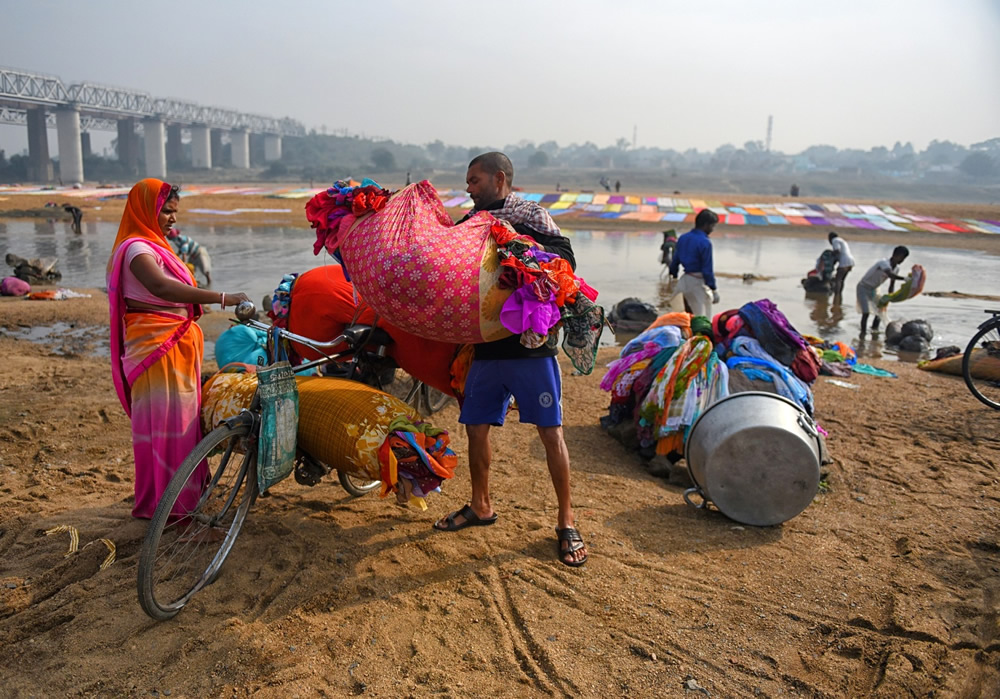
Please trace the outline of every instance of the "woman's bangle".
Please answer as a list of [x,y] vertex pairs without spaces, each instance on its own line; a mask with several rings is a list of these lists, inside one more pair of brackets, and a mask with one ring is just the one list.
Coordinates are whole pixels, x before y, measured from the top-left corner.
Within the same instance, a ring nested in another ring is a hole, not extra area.
[[225,292],[220,292],[220,304],[222,309],[225,309],[226,304],[225,301],[225,296],[226,296]]

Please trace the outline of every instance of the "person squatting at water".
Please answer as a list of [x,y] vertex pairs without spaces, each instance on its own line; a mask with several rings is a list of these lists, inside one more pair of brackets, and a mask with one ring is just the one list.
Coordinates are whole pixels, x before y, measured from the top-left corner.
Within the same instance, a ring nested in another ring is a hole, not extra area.
[[831,231],[828,236],[831,247],[837,255],[837,266],[836,275],[831,285],[834,295],[838,300],[842,295],[843,287],[846,277],[854,266],[855,262],[848,245],[837,233]]
[[[202,304],[219,303],[223,309],[249,299],[245,294],[211,291],[197,288],[192,274],[171,248],[166,236],[176,221],[179,199],[178,188],[153,178],[140,181],[130,191],[107,269],[107,278],[110,313],[110,348],[113,383],[123,407],[131,419],[135,474],[135,500],[132,516],[150,519],[174,472],[201,438],[201,365],[204,346],[202,331],[194,321],[202,315]],[[179,497],[173,514],[178,517],[195,506],[201,494],[194,489]],[[207,464],[201,464],[204,479],[209,477]]]
[[872,323],[872,335],[877,333],[880,320],[876,303],[878,288],[886,279],[890,279],[889,294],[893,292],[894,284],[897,280],[901,281],[905,278],[899,274],[899,265],[909,256],[909,250],[904,246],[897,246],[889,259],[882,259],[875,263],[865,274],[856,286],[857,300],[857,310],[862,314],[861,325],[861,334],[862,340],[866,332],[869,314],[874,311],[876,315]]
[[684,299],[686,310],[694,315],[700,315],[712,319],[712,305],[720,302],[713,267],[713,253],[712,244],[709,238],[719,220],[719,216],[707,208],[698,213],[695,222],[695,228],[679,238],[669,269],[670,278],[676,281],[681,265],[685,272],[677,284],[673,295],[681,293]]
[[176,251],[182,262],[193,266],[194,270],[200,270],[205,277],[207,284],[211,285],[211,277],[212,263],[207,249],[191,238],[180,233],[179,229],[173,228],[167,233],[167,237],[176,247]]
[[83,211],[78,207],[68,204],[63,205],[63,209],[72,216],[72,228],[75,234],[81,234],[82,232],[81,224],[83,215]]
[[[576,528],[571,501],[570,460],[562,428],[561,379],[556,347],[547,343],[531,350],[521,344],[519,336],[514,336],[475,345],[475,355],[465,384],[465,398],[459,419],[466,427],[469,443],[469,462],[472,490],[471,503],[435,522],[434,529],[452,532],[471,526],[488,526],[498,521],[490,500],[489,473],[492,457],[490,427],[503,425],[512,395],[517,400],[520,422],[535,424],[546,454],[548,468],[558,501],[557,537],[560,562],[575,567],[585,564],[588,556],[586,545]],[[470,162],[467,172],[467,190],[474,204],[473,210],[458,222],[463,222],[479,211],[488,211],[497,218],[509,222],[518,234],[530,237],[547,251],[558,255],[576,267],[572,246],[543,207],[512,194],[513,166],[508,157],[498,151],[479,155]]]

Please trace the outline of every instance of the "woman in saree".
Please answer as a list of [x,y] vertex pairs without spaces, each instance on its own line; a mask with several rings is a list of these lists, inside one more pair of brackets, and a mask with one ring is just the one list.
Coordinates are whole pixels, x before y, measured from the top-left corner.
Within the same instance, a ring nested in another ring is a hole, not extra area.
[[[218,303],[224,308],[248,299],[244,293],[227,293],[198,288],[188,267],[175,254],[165,236],[176,221],[179,201],[178,188],[153,178],[140,181],[130,190],[107,271],[111,334],[110,340],[113,381],[119,398],[131,420],[135,471],[135,501],[132,516],[150,519],[175,470],[202,438],[200,424],[201,392],[200,379],[203,344],[202,330],[195,322],[202,314],[202,305]],[[178,499],[174,514],[178,518],[195,506],[201,493],[193,488]],[[208,481],[207,465],[201,465],[205,472],[190,482]]]

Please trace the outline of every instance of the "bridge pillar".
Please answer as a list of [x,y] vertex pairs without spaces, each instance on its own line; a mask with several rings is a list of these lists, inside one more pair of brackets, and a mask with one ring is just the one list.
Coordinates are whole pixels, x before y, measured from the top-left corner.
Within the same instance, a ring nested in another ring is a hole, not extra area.
[[53,181],[53,170],[49,154],[46,115],[44,108],[39,107],[27,109],[27,119],[29,154],[27,177],[30,181],[46,183]]
[[84,159],[88,158],[92,155],[91,134],[88,132],[81,132],[81,141],[82,155]]
[[146,170],[146,176],[164,180],[167,176],[165,138],[165,126],[162,120],[155,118],[144,119],[144,139]]
[[167,136],[165,150],[167,166],[176,167],[182,164],[183,158],[182,133],[182,128],[180,124],[171,124],[167,126]]
[[211,129],[210,132],[211,156],[211,162],[220,165],[223,163],[223,147],[222,138],[223,132],[217,129]]
[[79,111],[74,107],[59,108],[56,112],[60,180],[67,185],[84,182],[80,120]]
[[138,141],[135,129],[135,119],[129,117],[117,120],[117,151],[118,159],[130,176],[138,176]]
[[231,152],[231,164],[233,168],[249,169],[250,165],[250,158],[249,135],[248,131],[244,129],[238,129],[230,132]]
[[268,162],[280,160],[282,156],[282,141],[280,135],[270,134],[265,134],[264,139],[264,160]]
[[192,168],[212,169],[212,153],[210,139],[210,131],[209,127],[201,125],[196,125],[191,127],[192,141],[191,139],[192,155]]

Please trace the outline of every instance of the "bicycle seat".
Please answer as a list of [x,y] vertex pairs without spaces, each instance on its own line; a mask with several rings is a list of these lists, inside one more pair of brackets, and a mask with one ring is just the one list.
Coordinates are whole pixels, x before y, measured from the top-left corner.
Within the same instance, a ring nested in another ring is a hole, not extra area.
[[346,328],[343,332],[348,342],[352,347],[357,348],[363,342],[367,345],[387,345],[392,343],[392,337],[383,329],[366,325],[358,324]]

